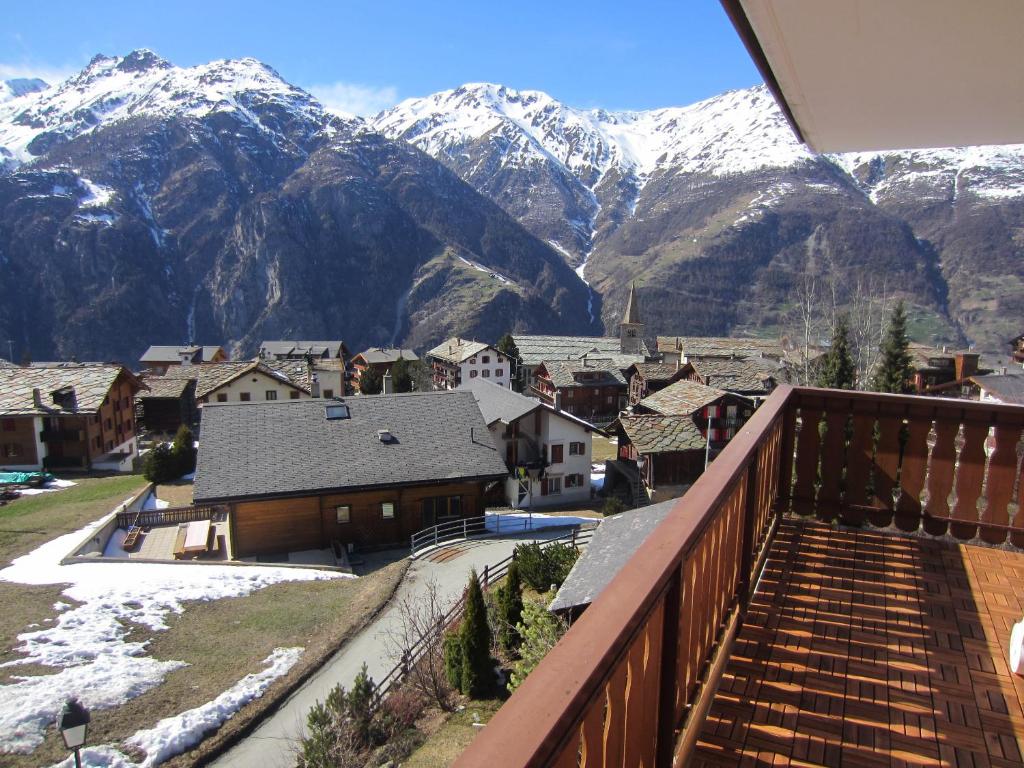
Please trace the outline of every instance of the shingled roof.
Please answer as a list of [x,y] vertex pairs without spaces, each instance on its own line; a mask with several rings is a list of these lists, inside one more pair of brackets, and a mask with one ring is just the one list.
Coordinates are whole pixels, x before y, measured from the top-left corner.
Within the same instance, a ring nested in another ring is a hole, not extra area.
[[690,359],[690,364],[707,385],[728,391],[752,395],[769,394],[773,388],[778,375],[778,366],[769,359],[756,358],[738,359],[707,358]]
[[680,373],[680,368],[674,364],[658,363],[634,363],[626,371],[627,375],[632,370],[639,374],[646,382],[667,382],[672,380],[676,375]]
[[344,344],[342,340],[302,341],[281,340],[279,341],[263,341],[260,348],[261,355],[301,357],[308,354],[314,357],[340,358],[344,349]]
[[725,391],[707,386],[691,380],[681,380],[641,400],[637,405],[661,415],[672,416],[691,416],[707,405],[726,395]]
[[972,382],[1003,403],[1009,404],[1024,405],[1024,373],[1010,373],[1001,375],[982,375],[970,377]]
[[140,396],[141,399],[179,399],[190,385],[193,379],[181,379],[163,376],[145,376],[141,379],[149,390]]
[[626,365],[635,362],[643,362],[650,353],[645,343],[641,339],[639,352],[635,355],[622,355],[621,340],[617,337],[549,336],[543,335],[512,335],[517,348],[522,365],[535,366],[546,360],[568,360],[577,359],[585,355],[604,356],[614,355],[627,358]]
[[[131,372],[119,365],[91,364],[55,364],[25,367],[0,368],[0,415],[12,416],[29,415],[58,415],[92,413],[98,411],[118,377],[124,375],[139,386],[143,386]],[[53,398],[53,393],[63,390],[69,391],[74,388],[74,399]],[[33,393],[36,389],[40,391],[38,401]]]
[[485,350],[493,347],[487,343],[466,340],[456,337],[452,337],[429,351],[428,356],[433,357],[453,363],[458,364]]
[[630,441],[640,454],[652,454],[705,449],[706,440],[690,416],[636,415],[619,417],[619,422]]
[[509,424],[541,407],[543,403],[538,399],[525,396],[487,380],[477,378],[464,382],[457,389],[472,392],[485,421],[489,425],[499,421]]
[[[197,502],[254,497],[282,496],[416,484],[495,479],[507,476],[507,469],[494,444],[471,391],[450,391],[355,397],[338,400],[295,400],[237,404],[214,404],[205,406],[194,493]],[[348,406],[349,418],[327,418],[326,408],[343,403]],[[386,429],[395,439],[383,443],[377,434]]]
[[[197,381],[196,398],[204,398],[217,389],[244,375],[254,372],[273,377],[300,390],[308,393],[308,378],[302,383],[307,376],[304,361],[297,361],[252,360],[248,361],[233,361],[169,367],[163,377],[170,379],[188,379]],[[296,372],[300,367],[302,372]]]
[[780,341],[775,339],[714,337],[657,336],[657,348],[659,352],[679,352],[685,357],[752,357],[763,356],[778,359],[785,357],[785,351]]
[[627,383],[619,367],[610,361],[594,360],[573,361],[565,360],[545,360],[542,364],[555,388],[587,387],[602,386],[623,385]]
[[355,358],[361,358],[368,364],[382,364],[393,363],[400,359],[404,359],[408,361],[416,361],[420,359],[412,349],[390,348],[370,348],[356,355]]
[[223,352],[223,348],[217,345],[193,346],[185,345],[181,346],[167,345],[151,345],[140,358],[141,363],[180,362],[182,354],[187,355],[189,362],[194,363],[208,362],[219,352]]

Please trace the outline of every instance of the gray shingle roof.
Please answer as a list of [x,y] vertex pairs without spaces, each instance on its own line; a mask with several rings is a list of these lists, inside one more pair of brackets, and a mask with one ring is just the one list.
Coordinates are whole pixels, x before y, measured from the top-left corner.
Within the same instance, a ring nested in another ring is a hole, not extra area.
[[295,340],[281,340],[279,341],[263,341],[260,348],[260,352],[273,356],[301,356],[307,354],[317,357],[327,356],[333,358],[341,357],[343,346],[343,340],[325,340],[317,341]]
[[401,358],[410,361],[415,361],[420,360],[413,350],[396,348],[370,348],[356,355],[369,364],[393,363]]
[[642,409],[646,409],[662,415],[673,416],[692,415],[705,406],[723,397],[726,393],[719,389],[706,386],[698,382],[687,380],[681,380],[641,400],[638,404]]
[[593,602],[645,540],[668,514],[679,499],[668,501],[615,515],[604,519],[595,531],[587,548],[577,561],[550,605],[548,610],[557,611],[587,605]]
[[192,380],[172,378],[161,376],[146,376],[142,379],[149,391],[140,394],[140,399],[179,399],[190,385]]
[[197,381],[196,398],[205,397],[219,388],[245,374],[255,372],[284,381],[308,393],[308,378],[306,374],[304,361],[296,361],[251,360],[247,361],[233,361],[169,367],[163,377],[170,379],[188,379]]
[[619,367],[615,364],[608,361],[587,359],[586,361],[552,360],[543,361],[543,368],[547,373],[553,385],[558,388],[585,387],[623,385],[627,383]]
[[770,359],[758,358],[736,359],[708,358],[700,358],[689,361],[695,371],[709,386],[728,391],[746,394],[769,394],[774,387],[775,381],[780,375],[777,364]]
[[641,339],[640,352],[636,355],[621,355],[621,340],[616,337],[591,337],[528,335],[512,335],[519,352],[520,359],[523,365],[534,366],[546,360],[564,360],[577,359],[584,355],[592,353],[603,356],[613,355],[628,358],[626,365],[636,362],[643,362],[650,353],[645,343]]
[[690,416],[633,415],[620,417],[619,421],[625,433],[638,452],[642,454],[652,454],[705,449],[705,438]]
[[778,339],[713,337],[657,336],[657,347],[659,352],[681,352],[684,357],[704,357],[708,356],[721,357],[735,356],[740,357],[754,357],[762,355],[779,359],[785,356],[783,345]]
[[[118,365],[88,364],[66,364],[23,367],[0,368],[0,415],[54,415],[64,413],[93,413],[99,409],[118,376],[123,374],[137,381],[130,372]],[[77,408],[73,410],[65,409],[53,401],[52,392],[73,386]],[[40,402],[35,403],[33,389],[40,389]]]
[[[324,408],[341,400],[295,400],[237,404],[215,404],[205,406],[194,493],[197,502],[233,498],[303,494],[338,489],[357,489],[484,478],[497,479],[507,475],[506,465],[496,449],[471,392],[453,391],[345,398],[351,418],[327,420]],[[381,443],[377,431],[387,429],[396,438],[392,443]]]
[[628,375],[631,369],[640,374],[643,379],[648,382],[665,382],[670,381],[679,373],[679,369],[675,364],[657,363],[634,363],[627,370]]
[[509,389],[482,379],[472,379],[461,384],[459,389],[472,392],[485,421],[489,425],[499,421],[509,424],[541,407],[541,400],[524,396]]
[[188,353],[190,362],[197,363],[211,360],[219,351],[223,351],[219,345],[193,346],[183,345],[179,346],[171,345],[151,345],[140,358],[142,363],[152,362],[156,363],[163,362],[176,362],[181,360],[181,353]]
[[454,363],[461,363],[485,350],[494,348],[486,343],[466,340],[456,337],[452,337],[429,351],[428,356]]
[[1002,375],[995,375],[973,376],[970,380],[1003,403],[1011,404],[1024,405],[1024,373],[1010,373]]

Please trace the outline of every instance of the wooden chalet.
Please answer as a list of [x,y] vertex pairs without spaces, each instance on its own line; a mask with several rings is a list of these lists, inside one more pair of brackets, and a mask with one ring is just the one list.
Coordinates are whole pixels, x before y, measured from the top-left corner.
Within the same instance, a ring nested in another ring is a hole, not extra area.
[[376,347],[378,348],[370,348],[359,353],[352,358],[353,378],[353,386],[355,391],[359,391],[359,385],[363,372],[370,369],[374,370],[382,376],[390,372],[391,368],[400,358],[411,362],[420,360],[413,350],[409,349]]
[[633,405],[649,395],[654,393],[683,378],[687,378],[690,370],[678,364],[658,363],[633,363],[625,370],[624,375],[629,384],[628,395],[628,404]]
[[194,495],[197,504],[227,504],[234,552],[241,557],[332,547],[361,548],[408,545],[411,534],[440,522],[482,515],[485,488],[505,478],[508,473],[471,392],[432,392],[330,400],[307,400],[208,405],[204,411]]
[[585,357],[576,361],[552,360],[543,362],[534,370],[534,382],[531,393],[550,406],[562,409],[575,416],[598,425],[610,423],[627,404],[628,394],[628,384],[619,365],[608,359],[593,359]]
[[65,363],[37,363],[29,367],[0,367],[0,467],[13,470],[101,470],[130,471],[138,453],[135,396],[145,387],[133,373],[118,365]]
[[172,436],[183,425],[195,428],[198,423],[198,410],[196,400],[197,379],[160,376],[143,376],[142,380],[146,387],[137,397],[136,414],[139,428],[150,436],[159,435]]
[[249,402],[308,399],[312,397],[310,381],[310,369],[304,361],[257,360],[239,361],[170,367],[162,377],[166,380],[191,380],[196,382],[195,397],[200,410],[206,403]]
[[969,350],[949,350],[945,347],[937,348],[921,344],[911,343],[908,348],[911,356],[913,369],[912,384],[914,393],[948,396],[957,396],[970,377],[992,372],[979,367],[980,354]]

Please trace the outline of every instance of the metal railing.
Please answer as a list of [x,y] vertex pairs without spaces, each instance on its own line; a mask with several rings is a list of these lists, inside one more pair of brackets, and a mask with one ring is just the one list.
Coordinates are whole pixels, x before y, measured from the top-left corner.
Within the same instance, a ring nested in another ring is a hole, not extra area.
[[742,429],[455,763],[463,768],[483,765],[524,766],[684,765],[692,752],[781,515],[811,516],[828,521],[1024,548],[1024,510],[1019,447],[1024,436],[1024,408],[965,401],[779,386]]
[[509,516],[498,513],[488,515],[465,518],[443,522],[414,533],[410,538],[411,555],[415,557],[420,551],[452,541],[476,537],[494,536],[534,530],[532,518],[524,515]]
[[139,511],[135,512],[125,511],[117,513],[117,524],[119,528],[125,529],[178,524],[206,520],[213,520],[217,521],[226,519],[229,508],[225,505],[191,505],[182,507],[170,507],[162,509]]

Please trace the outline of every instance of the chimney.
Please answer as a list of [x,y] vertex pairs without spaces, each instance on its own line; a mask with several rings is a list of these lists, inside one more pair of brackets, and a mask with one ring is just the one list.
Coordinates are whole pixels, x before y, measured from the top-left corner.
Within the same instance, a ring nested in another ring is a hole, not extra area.
[[33,403],[36,408],[42,408],[41,392],[40,388],[37,387],[32,389],[33,397]]
[[382,394],[388,395],[393,393],[393,384],[391,375],[389,369],[383,376]]
[[1007,375],[1007,372],[1008,370],[1006,366],[1003,366],[1001,369],[1001,375]]
[[389,429],[381,429],[377,431],[377,435],[380,442],[386,444],[392,442],[393,437]]
[[561,411],[561,403],[562,395],[560,391],[556,389],[554,395],[554,407],[556,411]]
[[315,373],[311,375],[310,382],[310,390],[312,398],[318,398],[321,396],[320,391],[320,387],[318,377]]
[[192,358],[194,353],[184,349],[179,349],[178,353],[180,365],[183,366],[187,366],[192,364]]
[[680,369],[681,364],[679,359],[678,358],[675,362],[675,370],[677,373]]

